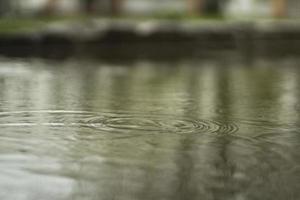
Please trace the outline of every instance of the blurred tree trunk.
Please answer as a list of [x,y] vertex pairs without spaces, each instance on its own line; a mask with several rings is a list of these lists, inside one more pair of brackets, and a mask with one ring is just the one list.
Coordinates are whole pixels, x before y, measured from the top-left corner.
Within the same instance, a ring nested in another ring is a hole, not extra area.
[[224,3],[225,0],[187,0],[188,5],[189,13],[193,15],[220,15],[222,12],[222,7],[221,3]]
[[4,14],[5,10],[5,1],[4,0],[0,0],[0,16]]
[[3,15],[4,15],[11,11],[10,4],[10,0],[0,0],[0,16]]
[[110,11],[112,15],[119,15],[121,12],[122,4],[123,0],[110,0]]
[[207,0],[204,3],[203,7],[204,13],[204,14],[209,15],[221,15],[222,11],[222,7],[221,3],[222,3],[221,1],[223,1],[224,4],[224,1],[226,0]]
[[103,0],[100,2],[102,0],[81,0],[82,4],[81,4],[83,8],[84,12],[89,13],[87,14],[92,14],[96,12],[99,8],[99,2],[101,6],[104,3],[108,3],[109,6],[107,11],[103,11],[106,12],[107,12],[112,15],[119,15],[121,12],[122,8],[122,4],[123,0],[106,0],[106,2]]
[[95,12],[96,10],[95,6],[96,8],[95,2],[96,4],[96,0],[82,0],[83,2],[83,8],[85,13],[91,14]]
[[57,4],[58,0],[48,0],[46,4],[45,10],[45,14],[47,15],[51,15],[55,13],[57,6]]
[[272,7],[272,13],[274,17],[281,17],[286,16],[287,12],[286,14],[287,10],[287,0],[273,0],[272,3],[273,4]]
[[189,14],[194,15],[201,15],[203,10],[202,9],[203,4],[203,0],[187,0],[188,6],[188,10]]

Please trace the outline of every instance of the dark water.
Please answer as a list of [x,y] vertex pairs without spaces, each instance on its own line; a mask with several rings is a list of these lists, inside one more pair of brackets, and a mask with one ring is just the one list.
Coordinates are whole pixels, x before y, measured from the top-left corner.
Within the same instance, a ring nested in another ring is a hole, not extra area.
[[190,200],[300,200],[300,61],[292,58],[279,60],[258,60],[247,64],[223,59],[194,61],[162,62],[138,61],[132,63],[110,64],[93,61],[72,60],[59,62],[35,60],[0,60],[0,199],[7,200]]

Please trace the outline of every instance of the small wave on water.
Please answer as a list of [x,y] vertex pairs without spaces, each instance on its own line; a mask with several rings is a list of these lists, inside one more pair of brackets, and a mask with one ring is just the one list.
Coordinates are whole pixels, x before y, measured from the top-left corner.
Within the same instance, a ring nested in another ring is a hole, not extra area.
[[233,120],[238,123],[240,127],[240,128],[247,127],[252,130],[261,130],[259,131],[263,133],[266,132],[274,132],[278,133],[289,132],[299,132],[300,128],[299,130],[300,124],[297,122],[286,122],[276,120],[260,119],[256,119],[248,118],[250,119],[241,118],[237,118]]
[[3,112],[0,113],[0,127],[12,127],[16,128],[40,126],[63,128],[77,128],[82,127],[89,128],[93,130],[112,132],[124,132],[128,131],[132,132],[155,133],[173,133],[180,134],[197,133],[226,134],[232,134],[238,131],[238,126],[233,123],[224,123],[212,120],[198,119],[171,116],[167,115],[153,114],[131,113],[127,112],[121,113],[114,113],[106,112],[100,113],[96,112],[82,111],[54,110],[41,110],[39,111],[25,111]]

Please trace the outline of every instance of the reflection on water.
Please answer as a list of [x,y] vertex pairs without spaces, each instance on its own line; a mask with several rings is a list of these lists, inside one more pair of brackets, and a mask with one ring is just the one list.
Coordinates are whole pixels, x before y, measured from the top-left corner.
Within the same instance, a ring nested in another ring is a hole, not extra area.
[[39,60],[11,61],[3,59],[0,64],[0,199],[17,200],[53,199],[57,200],[142,199],[162,199],[249,200],[300,199],[300,124],[299,120],[300,100],[300,74],[299,61],[292,59],[274,62],[259,60],[249,65],[224,59],[162,63],[141,61],[133,63],[111,64],[73,60],[61,62],[45,62]]

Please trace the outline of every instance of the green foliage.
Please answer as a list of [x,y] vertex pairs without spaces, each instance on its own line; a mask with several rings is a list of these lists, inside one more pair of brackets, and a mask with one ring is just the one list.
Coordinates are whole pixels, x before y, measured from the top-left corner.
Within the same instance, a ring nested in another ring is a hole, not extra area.
[[37,18],[38,17],[30,18],[21,18],[17,17],[11,18],[0,18],[0,33],[12,33],[27,32],[39,30],[53,22],[60,22],[67,21],[65,22],[74,21],[81,21],[86,19],[86,17],[81,15],[79,16],[62,17],[54,16],[44,16]]
[[39,20],[27,19],[17,19],[15,18],[11,19],[6,18],[2,18],[1,20],[0,18],[0,33],[12,33],[24,31],[30,31],[39,28],[44,24],[46,24]]

